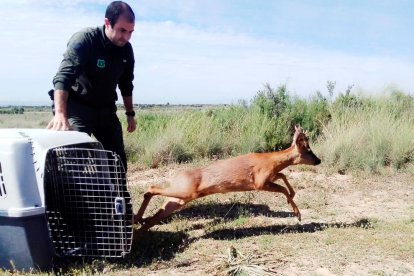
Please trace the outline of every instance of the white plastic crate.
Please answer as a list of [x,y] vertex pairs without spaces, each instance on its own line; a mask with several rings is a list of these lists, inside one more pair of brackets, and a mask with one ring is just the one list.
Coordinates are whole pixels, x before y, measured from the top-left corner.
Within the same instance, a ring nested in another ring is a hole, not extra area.
[[132,223],[133,217],[131,199],[128,191],[124,169],[119,157],[114,153],[103,150],[101,144],[86,134],[74,131],[61,132],[43,129],[0,129],[0,267],[7,268],[27,269],[32,268],[49,269],[53,264],[53,257],[87,256],[96,257],[122,257],[130,251],[132,240]]

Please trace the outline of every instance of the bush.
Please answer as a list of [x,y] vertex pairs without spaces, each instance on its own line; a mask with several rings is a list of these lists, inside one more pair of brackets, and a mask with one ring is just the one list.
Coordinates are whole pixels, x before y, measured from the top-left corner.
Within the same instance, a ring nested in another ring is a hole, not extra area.
[[312,133],[316,134],[320,132],[321,125],[326,119],[327,102],[320,94],[307,101],[291,97],[284,85],[275,90],[267,84],[264,90],[258,91],[249,107],[244,101],[238,104],[204,109],[197,109],[173,111],[169,108],[155,111],[142,110],[138,114],[138,129],[134,134],[125,133],[126,152],[130,161],[139,163],[146,167],[157,167],[163,164],[178,162],[190,162],[194,160],[206,158],[213,159],[218,159],[251,152],[265,152],[277,150],[290,146],[294,125],[300,124]]
[[252,108],[256,108],[260,114],[262,114],[272,120],[272,125],[265,134],[266,144],[265,151],[275,150],[287,147],[290,143],[293,130],[295,125],[300,125],[309,132],[311,138],[315,139],[322,131],[323,125],[327,123],[331,117],[329,109],[329,104],[327,99],[322,94],[318,92],[307,100],[296,97],[292,97],[288,91],[285,85],[283,85],[274,90],[270,85],[266,84],[264,90],[258,91],[256,96],[252,99]]
[[317,149],[323,159],[324,165],[334,171],[342,173],[364,171],[379,173],[385,166],[398,171],[407,168],[414,159],[414,142],[412,138],[414,134],[412,126],[414,122],[414,102],[412,97],[402,95],[398,93],[384,98],[365,98],[353,96],[349,97],[350,101],[340,98],[333,104],[337,106],[339,102],[347,103],[336,109],[332,107],[332,118],[327,124],[318,142]]
[[232,105],[193,109],[175,109],[171,107],[154,110],[147,109],[138,112],[138,130],[132,134],[126,133],[125,138],[126,149],[129,160],[145,167],[157,167],[164,164],[187,162],[206,158],[219,159],[251,152],[267,152],[290,147],[294,125],[299,124],[308,132],[311,140],[318,142],[311,144],[315,151],[323,160],[323,165],[330,170],[342,173],[358,171],[380,172],[384,167],[401,170],[411,167],[414,161],[414,127],[414,98],[400,91],[393,91],[389,95],[373,98],[358,96],[351,93],[352,85],[333,100],[334,82],[328,82],[329,98],[324,97],[319,91],[307,99],[291,96],[285,86],[274,89],[268,85],[257,93],[248,106],[245,101]]

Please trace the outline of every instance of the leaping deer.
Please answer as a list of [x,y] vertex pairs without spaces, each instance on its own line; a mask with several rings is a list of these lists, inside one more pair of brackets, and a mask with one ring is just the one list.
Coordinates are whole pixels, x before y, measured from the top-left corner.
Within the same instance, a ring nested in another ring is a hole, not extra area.
[[[142,225],[141,230],[147,230],[169,216],[174,212],[180,209],[189,202],[198,198],[217,193],[224,193],[256,190],[283,193],[286,197],[288,203],[292,206],[294,214],[301,221],[301,216],[300,211],[293,200],[295,192],[284,174],[279,172],[289,166],[298,164],[317,165],[322,161],[314,154],[310,148],[308,138],[301,127],[295,125],[295,132],[293,137],[293,141],[290,147],[284,150],[267,153],[251,153],[224,160],[218,161],[204,168],[191,169],[178,173],[172,180],[169,187],[163,188],[158,186],[152,185],[144,195],[144,199],[137,213],[134,217],[134,222]],[[144,213],[152,197],[158,195],[168,197],[163,206],[155,215],[143,219]],[[287,188],[275,183],[277,179],[282,179]]]

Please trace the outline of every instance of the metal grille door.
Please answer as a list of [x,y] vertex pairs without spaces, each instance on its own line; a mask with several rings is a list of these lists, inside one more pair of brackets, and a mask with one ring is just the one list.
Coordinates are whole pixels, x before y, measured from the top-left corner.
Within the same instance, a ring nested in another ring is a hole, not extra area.
[[45,174],[45,192],[46,212],[52,239],[57,255],[64,256],[120,257],[130,252],[133,232],[132,225],[133,215],[131,199],[127,187],[125,172],[121,162],[119,156],[109,151],[99,149],[70,147],[60,147],[49,151],[46,159]]

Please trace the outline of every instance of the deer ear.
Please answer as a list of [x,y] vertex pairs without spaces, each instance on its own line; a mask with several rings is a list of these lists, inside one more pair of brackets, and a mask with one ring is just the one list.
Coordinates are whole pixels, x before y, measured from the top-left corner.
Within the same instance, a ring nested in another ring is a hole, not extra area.
[[295,132],[303,133],[304,131],[302,127],[298,124],[296,125],[295,126]]
[[299,133],[296,137],[295,141],[294,141],[296,146],[299,148],[302,148],[304,146],[305,142],[305,135],[303,133]]
[[295,125],[295,131],[294,138],[292,144],[293,145],[294,145],[300,150],[307,146],[306,144],[307,138],[307,137],[304,130],[298,125]]
[[295,132],[293,136],[292,146],[297,145],[298,138],[301,133],[300,127],[297,125],[293,126],[295,127]]

